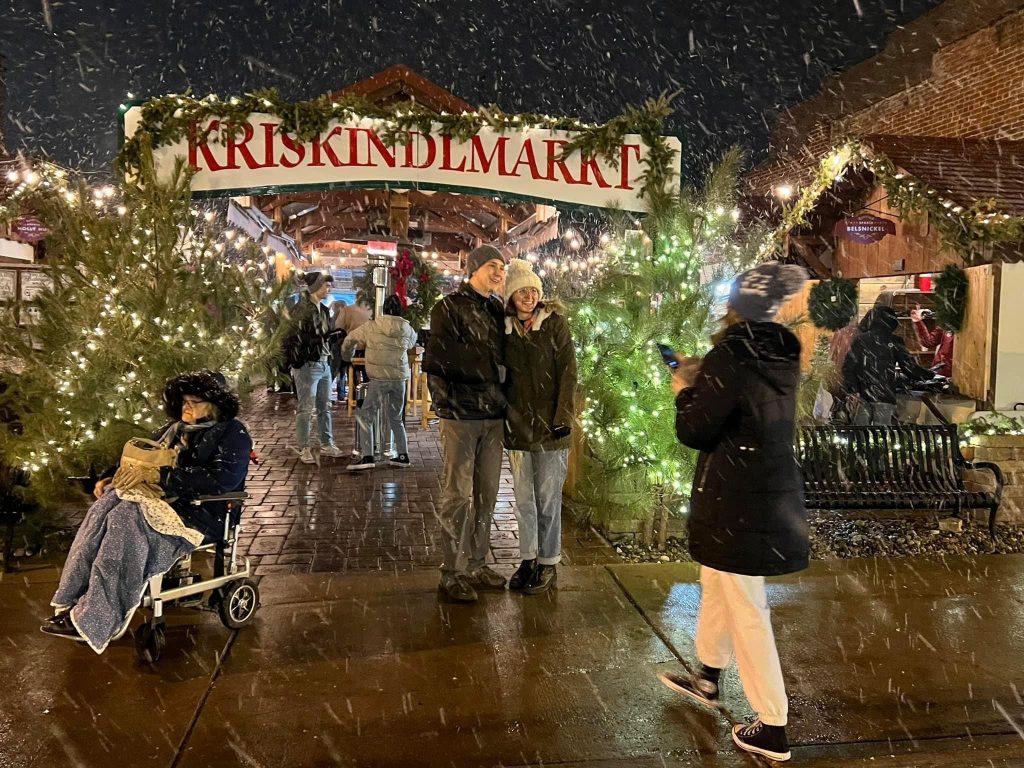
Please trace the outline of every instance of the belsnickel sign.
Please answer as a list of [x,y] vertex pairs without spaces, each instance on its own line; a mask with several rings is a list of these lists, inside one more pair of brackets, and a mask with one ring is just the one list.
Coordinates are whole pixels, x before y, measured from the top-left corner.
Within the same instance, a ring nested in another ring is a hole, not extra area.
[[896,231],[895,222],[869,214],[863,214],[858,216],[841,219],[835,226],[834,233],[836,237],[863,244],[871,244],[879,242],[888,235],[894,235]]
[[[272,115],[252,114],[240,135],[220,140],[221,122],[215,118],[195,127],[188,139],[153,150],[158,174],[169,175],[177,158],[184,158],[196,171],[191,187],[197,192],[273,191],[283,188],[386,184],[503,193],[523,197],[640,212],[647,210],[639,190],[648,148],[639,135],[628,135],[616,153],[617,164],[575,152],[562,159],[562,149],[575,135],[569,132],[531,129],[501,134],[483,129],[466,142],[444,135],[410,131],[408,143],[386,144],[369,118],[334,124],[313,141],[304,143],[277,130],[280,121]],[[141,120],[141,107],[131,107],[125,114],[125,135],[131,138]],[[681,143],[674,137],[666,138],[676,152],[673,183],[678,190]]]

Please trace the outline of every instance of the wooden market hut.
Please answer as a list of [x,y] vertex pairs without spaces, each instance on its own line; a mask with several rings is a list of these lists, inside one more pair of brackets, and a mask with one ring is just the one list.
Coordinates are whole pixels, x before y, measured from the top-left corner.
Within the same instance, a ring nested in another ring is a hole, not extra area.
[[[748,209],[775,222],[785,258],[805,264],[815,277],[825,279],[837,275],[858,281],[862,314],[883,289],[894,292],[897,312],[905,317],[916,303],[927,309],[933,299],[928,278],[952,263],[965,269],[969,282],[966,319],[955,345],[953,382],[960,393],[976,401],[978,408],[1007,408],[1024,397],[1024,349],[1017,340],[1024,329],[1024,316],[1018,306],[1024,293],[1024,242],[1024,141],[1010,141],[912,136],[874,135],[844,142],[823,153],[783,157],[757,167],[746,176],[745,202]],[[926,359],[929,353],[921,349],[907,318],[900,326],[909,347]],[[807,348],[819,333],[808,323],[801,331]],[[806,309],[806,292],[789,310],[792,315]]]

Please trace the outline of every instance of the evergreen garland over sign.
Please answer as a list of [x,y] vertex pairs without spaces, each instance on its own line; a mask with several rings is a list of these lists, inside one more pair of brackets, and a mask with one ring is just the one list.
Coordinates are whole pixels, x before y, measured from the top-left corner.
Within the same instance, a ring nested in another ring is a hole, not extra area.
[[856,314],[858,303],[858,287],[853,281],[840,277],[834,277],[826,281],[821,281],[811,289],[809,297],[809,316],[816,327],[834,331],[844,328]]
[[331,123],[365,119],[373,120],[374,128],[384,141],[404,146],[416,131],[421,134],[438,133],[466,141],[485,128],[501,134],[533,128],[575,132],[575,136],[562,148],[562,159],[578,151],[590,157],[601,157],[617,168],[620,148],[628,134],[639,134],[650,151],[640,161],[646,168],[640,179],[640,193],[650,200],[668,194],[676,152],[663,135],[664,121],[671,112],[671,95],[647,100],[641,107],[630,107],[621,115],[604,124],[588,124],[572,118],[533,113],[509,114],[494,106],[458,113],[434,112],[414,102],[376,104],[361,96],[348,94],[292,103],[282,100],[274,89],[263,89],[224,101],[212,94],[199,100],[188,93],[169,95],[147,101],[141,107],[141,119],[134,135],[126,140],[117,158],[120,169],[129,175],[137,172],[146,143],[154,149],[183,140],[196,125],[219,117],[219,127],[209,135],[196,136],[199,142],[217,142],[242,134],[251,114],[270,115],[280,120],[278,131],[308,143],[328,130]]
[[935,295],[934,318],[939,327],[956,333],[962,329],[968,293],[968,278],[963,269],[954,265],[948,265],[936,280],[935,287]]

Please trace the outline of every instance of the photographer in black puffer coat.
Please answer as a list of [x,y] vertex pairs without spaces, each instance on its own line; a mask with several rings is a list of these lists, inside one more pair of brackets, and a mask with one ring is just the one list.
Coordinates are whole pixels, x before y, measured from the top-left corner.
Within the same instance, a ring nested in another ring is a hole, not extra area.
[[809,538],[801,474],[794,451],[796,399],[800,376],[800,342],[790,330],[773,321],[784,300],[798,291],[808,275],[802,267],[769,263],[753,268],[735,279],[722,329],[713,337],[714,345],[700,364],[682,359],[672,378],[676,394],[676,432],[681,442],[700,451],[692,489],[688,526],[690,554],[700,563],[701,597],[695,644],[700,664],[695,677],[664,673],[659,677],[666,686],[702,704],[717,706],[719,675],[735,656],[743,689],[758,719],[753,724],[735,726],[732,739],[741,749],[779,761],[791,758],[786,735],[788,704],[766,597],[764,577],[800,571],[808,566]]

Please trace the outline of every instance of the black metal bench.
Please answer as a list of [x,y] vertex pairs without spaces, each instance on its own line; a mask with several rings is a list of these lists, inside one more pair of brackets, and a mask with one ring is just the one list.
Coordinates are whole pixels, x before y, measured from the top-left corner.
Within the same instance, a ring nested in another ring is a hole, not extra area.
[[[927,511],[948,511],[959,516],[963,510],[989,509],[989,531],[993,537],[1004,481],[1000,467],[989,462],[968,462],[961,454],[956,425],[860,426],[813,426],[800,428],[798,439],[798,456],[802,465],[806,502],[808,509],[830,510],[905,509]],[[993,472],[996,483],[995,491],[971,490],[965,486],[965,470],[982,469]]]

